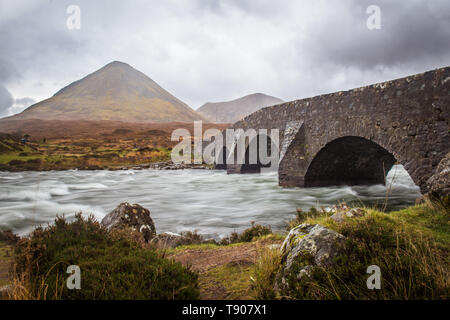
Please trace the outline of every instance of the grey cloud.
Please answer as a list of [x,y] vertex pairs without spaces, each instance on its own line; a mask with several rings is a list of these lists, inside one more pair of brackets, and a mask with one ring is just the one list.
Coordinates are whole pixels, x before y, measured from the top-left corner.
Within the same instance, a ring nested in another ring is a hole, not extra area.
[[[0,57],[0,83],[7,81],[12,78],[18,76],[17,72],[14,67],[12,62],[7,60],[4,58]],[[7,45],[6,43],[3,45]]]
[[16,76],[16,72],[12,64],[5,59],[0,57],[0,116],[4,116],[9,114],[9,110],[13,105],[14,99],[10,92],[9,92],[4,85],[5,82]]
[[8,110],[8,115],[11,115],[22,112],[24,110],[36,102],[35,99],[29,97],[25,97],[23,98],[19,98],[15,99],[14,103]]
[[14,100],[12,96],[8,90],[2,85],[0,83],[0,116],[10,115],[9,114],[9,108],[13,107]]
[[[400,65],[417,64],[431,65],[449,62],[450,42],[450,20],[444,17],[436,15],[437,2],[412,0],[406,1],[381,1],[353,0],[342,3],[346,4],[331,18],[325,23],[310,29],[307,46],[311,51],[311,57],[319,63],[324,62],[330,62],[349,67],[353,66],[363,70],[372,69],[377,66],[392,67]],[[368,16],[365,10],[370,4],[376,4],[381,8],[382,30],[369,30],[365,24]],[[450,1],[439,3],[439,11],[450,12]]]
[[[65,10],[67,6],[64,2],[36,1],[32,6],[18,2],[19,9],[25,9],[21,15],[9,17],[8,22],[0,24],[0,70],[0,84],[3,99],[0,108],[0,116],[8,116],[22,111],[35,102],[34,98],[28,97],[14,99],[18,95],[30,95],[26,92],[16,93],[9,88],[14,84],[19,85],[24,81],[29,81],[35,83],[41,83],[40,78],[52,78],[60,80],[61,76],[70,74],[73,67],[76,71],[77,65],[69,63],[78,53],[82,46],[80,39],[71,37],[66,25],[66,17]],[[14,6],[14,2],[7,5]]]
[[[18,13],[0,23],[0,85],[4,90],[8,89],[13,97],[34,97],[38,94],[48,97],[61,88],[114,60],[124,61],[145,73],[182,100],[195,108],[207,101],[231,100],[245,94],[262,92],[288,100],[344,89],[418,72],[450,64],[450,2],[446,0],[407,0],[399,1],[377,0],[308,1],[290,0],[231,0],[211,1],[197,0],[133,1],[133,5],[123,1],[75,1],[81,8],[81,30],[71,31],[66,28],[66,7],[74,2],[69,0],[57,1],[35,0],[33,6],[28,7],[28,1],[16,0],[2,4],[13,7],[19,3],[28,10],[11,10]],[[378,4],[382,10],[383,30],[369,31],[366,27],[366,7],[372,4]],[[20,104],[13,101],[15,112]],[[43,83],[38,89],[35,83]]]
[[15,104],[21,105],[27,107],[35,103],[35,100],[33,98],[27,97],[23,97],[25,98],[21,98],[15,99]]
[[10,92],[2,85],[0,85],[0,116],[8,116],[22,111],[28,107],[36,102],[35,99],[28,97],[14,99]]
[[286,13],[286,6],[290,5],[289,1],[280,2],[275,4],[273,0],[217,0],[211,1],[199,0],[195,0],[196,7],[202,10],[209,11],[213,12],[217,14],[226,14],[229,9],[236,9],[242,11],[242,12],[252,16],[259,16],[270,20],[275,15]]

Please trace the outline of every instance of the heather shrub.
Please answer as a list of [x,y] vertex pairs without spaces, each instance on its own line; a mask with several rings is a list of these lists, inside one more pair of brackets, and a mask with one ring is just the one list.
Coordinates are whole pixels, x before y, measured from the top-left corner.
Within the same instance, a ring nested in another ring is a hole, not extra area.
[[[22,298],[39,299],[154,299],[158,300],[179,299],[197,299],[199,295],[197,278],[197,274],[178,263],[164,257],[164,254],[153,249],[143,248],[136,242],[119,234],[110,234],[92,217],[85,219],[79,213],[74,221],[69,223],[62,217],[57,217],[54,224],[44,228],[38,228],[27,238],[20,240],[15,249],[15,283],[21,283],[15,289],[14,295]],[[81,273],[81,289],[68,290],[66,283],[68,276],[66,268],[71,265],[76,265],[80,267]],[[21,287],[23,292],[17,292]]]

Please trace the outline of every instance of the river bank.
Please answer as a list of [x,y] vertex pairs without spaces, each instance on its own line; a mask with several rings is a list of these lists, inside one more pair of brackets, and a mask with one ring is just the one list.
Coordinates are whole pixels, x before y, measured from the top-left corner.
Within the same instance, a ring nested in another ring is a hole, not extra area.
[[[56,121],[35,120],[15,121],[5,121],[1,122],[0,143],[0,171],[9,171],[13,172],[32,171],[69,170],[73,169],[84,170],[119,170],[123,168],[145,168],[157,163],[170,161],[171,149],[178,141],[171,141],[171,134],[174,130],[182,128],[193,132],[193,123],[130,123],[114,121]],[[212,127],[222,130],[230,125],[223,124],[204,123],[203,128],[204,132]]]
[[160,137],[165,141],[154,142],[151,147],[147,145],[151,142],[140,143],[133,140],[112,140],[108,143],[98,139],[61,139],[45,140],[23,143],[16,140],[18,139],[8,135],[0,139],[0,171],[20,172],[23,171],[56,171],[77,169],[80,170],[119,170],[123,168],[140,167],[149,167],[153,163],[170,161],[170,156],[171,146],[170,140],[165,142],[166,137]]

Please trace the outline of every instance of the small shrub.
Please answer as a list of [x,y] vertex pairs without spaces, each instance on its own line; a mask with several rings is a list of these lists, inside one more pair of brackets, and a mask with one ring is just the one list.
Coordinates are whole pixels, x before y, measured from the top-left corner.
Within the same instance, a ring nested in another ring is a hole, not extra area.
[[240,242],[239,239],[240,235],[236,232],[232,232],[229,236],[223,238],[220,242],[221,245],[227,245],[235,243],[239,243]]
[[270,226],[265,226],[257,224],[252,223],[252,226],[244,231],[239,237],[240,242],[250,242],[259,237],[273,233]]
[[195,231],[185,231],[180,234],[183,238],[182,243],[180,243],[180,245],[184,245],[201,244],[206,242],[203,237],[200,234],[199,235],[197,230],[193,230]]
[[231,233],[230,236],[226,237],[221,240],[221,244],[224,245],[243,242],[251,242],[260,237],[267,235],[272,234],[272,230],[270,226],[265,226],[253,223],[252,221],[252,225],[250,228],[246,229],[240,234],[236,232]]
[[[15,292],[16,296],[34,299],[155,299],[159,300],[174,299],[196,299],[199,295],[197,279],[197,274],[178,263],[167,259],[162,254],[155,250],[141,248],[137,242],[125,238],[118,233],[110,234],[96,221],[92,217],[85,219],[78,213],[74,222],[68,224],[64,218],[58,217],[53,225],[44,228],[38,228],[26,239],[20,240],[15,249],[16,274],[14,282],[21,283],[27,295]],[[81,270],[81,290],[68,290],[65,283],[67,275],[66,270],[69,265],[78,265]]]

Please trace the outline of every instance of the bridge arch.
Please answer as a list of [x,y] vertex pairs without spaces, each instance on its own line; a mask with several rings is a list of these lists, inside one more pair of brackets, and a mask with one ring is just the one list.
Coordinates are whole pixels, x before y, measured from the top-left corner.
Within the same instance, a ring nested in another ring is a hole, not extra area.
[[296,133],[289,141],[289,145],[282,156],[279,167],[279,184],[284,187],[319,187],[345,185],[366,185],[385,184],[386,176],[396,163],[402,164],[417,186],[417,172],[413,170],[418,167],[418,160],[409,158],[408,153],[404,146],[405,140],[382,135],[377,135],[371,130],[361,130],[357,121],[334,129],[326,134],[319,134],[310,129],[318,125],[312,121],[308,121],[302,125]]
[[395,157],[388,151],[373,141],[361,137],[353,136],[346,136],[334,140],[325,145],[314,157],[307,168],[304,180],[304,187],[320,187],[340,185],[364,185],[385,184],[385,179],[387,174],[396,162]]

